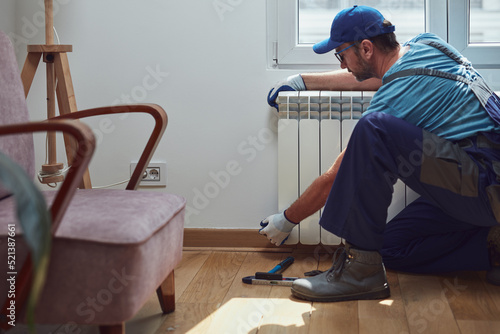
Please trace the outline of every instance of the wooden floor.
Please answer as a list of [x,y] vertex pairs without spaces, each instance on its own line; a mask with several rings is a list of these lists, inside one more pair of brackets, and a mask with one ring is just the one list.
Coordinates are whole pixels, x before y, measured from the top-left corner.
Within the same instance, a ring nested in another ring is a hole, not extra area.
[[[257,271],[268,271],[289,255],[295,258],[294,264],[285,271],[284,275],[304,277],[303,273],[315,269],[327,270],[331,265],[332,255],[297,252],[288,253],[240,251],[202,250],[184,251],[182,262],[175,271],[176,293],[176,312],[164,316],[160,314],[160,309],[155,293],[135,318],[126,324],[126,334],[201,333],[227,334],[248,333],[309,333],[314,334],[329,333],[381,333],[385,334],[424,333],[481,333],[500,333],[500,287],[490,285],[484,281],[485,272],[467,272],[438,276],[411,275],[387,271],[392,294],[390,299],[373,301],[353,301],[334,303],[307,302],[292,298],[289,287],[253,285],[242,284],[242,277],[252,275]],[[97,333],[97,328],[83,328],[77,333]],[[49,333],[60,333],[55,330]]]
[[492,286],[484,281],[485,272],[469,272],[438,276],[411,275],[387,271],[392,294],[390,299],[379,301],[354,301],[335,303],[304,302],[291,297],[290,287],[250,285],[243,284],[240,278],[253,274],[257,271],[266,271],[291,254],[295,259],[294,264],[285,271],[286,276],[303,276],[304,272],[314,269],[326,270],[331,266],[332,255],[248,252],[200,251],[185,251],[182,263],[176,270],[176,284],[177,308],[174,313],[163,317],[157,315],[159,310],[154,296],[136,318],[127,324],[127,334],[150,333],[154,334],[167,333],[259,333],[309,333],[313,334],[330,333],[395,333],[399,334],[408,333],[500,333],[500,287]]

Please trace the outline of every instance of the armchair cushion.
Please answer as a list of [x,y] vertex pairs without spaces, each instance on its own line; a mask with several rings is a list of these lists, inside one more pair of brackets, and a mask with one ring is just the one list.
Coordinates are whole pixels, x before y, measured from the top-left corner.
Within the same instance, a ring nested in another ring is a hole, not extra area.
[[[179,196],[165,193],[121,190],[78,190],[69,206],[54,239],[46,284],[36,311],[36,323],[44,323],[115,324],[123,322],[134,316],[165,278],[179,262],[182,256],[183,228],[185,200]],[[0,221],[5,222],[0,229],[0,256],[7,259],[6,246],[7,224],[15,222],[13,203],[11,197],[0,201]],[[16,251],[16,264],[21,265],[27,253],[26,246],[19,239]],[[1,277],[0,296],[5,296],[7,292],[6,277]],[[54,192],[44,192],[49,205],[54,197]]]
[[[137,244],[145,242],[184,207],[185,200],[177,196],[155,192],[151,192],[127,190],[85,190],[77,191],[56,233],[56,238],[61,238],[112,244]],[[55,196],[54,191],[43,192],[50,206]],[[107,224],[97,224],[103,221]],[[66,225],[65,222],[72,222]]]

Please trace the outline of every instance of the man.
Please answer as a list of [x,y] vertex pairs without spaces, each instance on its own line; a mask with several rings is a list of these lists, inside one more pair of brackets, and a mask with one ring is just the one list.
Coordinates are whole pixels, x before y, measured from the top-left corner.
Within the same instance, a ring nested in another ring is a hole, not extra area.
[[[298,200],[282,213],[270,216],[261,222],[261,230],[274,244],[280,245],[299,222],[325,205],[319,225],[346,240],[346,247],[339,256],[334,256],[333,268],[317,276],[295,280],[291,293],[299,298],[315,301],[332,301],[387,298],[390,294],[383,263],[392,269],[423,273],[463,270],[489,270],[500,253],[500,103],[469,63],[458,52],[435,35],[423,33],[401,46],[396,40],[393,26],[375,9],[364,6],[354,6],[340,12],[333,20],[330,37],[312,47],[317,54],[334,50],[343,70],[325,73],[314,73],[294,76],[271,90],[268,98],[271,106],[280,90],[377,90],[368,109],[355,127],[348,145],[329,170],[314,181]],[[422,196],[409,205],[386,226],[387,210],[392,198],[393,185],[398,178]],[[500,268],[488,272],[489,281],[500,286]]]

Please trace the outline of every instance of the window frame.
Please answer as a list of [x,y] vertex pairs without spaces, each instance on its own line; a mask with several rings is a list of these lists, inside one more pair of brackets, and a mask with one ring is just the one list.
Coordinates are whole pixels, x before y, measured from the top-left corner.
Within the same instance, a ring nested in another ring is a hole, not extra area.
[[449,0],[449,20],[448,33],[449,37],[448,42],[452,45],[468,59],[477,68],[500,68],[499,58],[500,50],[500,43],[481,43],[471,44],[469,40],[470,36],[470,19],[469,15],[470,9],[470,0]]
[[[324,67],[332,70],[340,68],[340,64],[333,55],[329,53],[321,55],[315,54],[312,48],[312,44],[298,44],[298,0],[268,0],[271,4],[267,7],[270,12],[268,23],[271,29],[268,34],[271,38],[270,44],[271,56],[270,66],[279,69],[290,69]],[[424,0],[425,32],[431,32],[436,34],[456,48],[478,68],[500,68],[498,57],[500,50],[500,43],[469,44],[469,0]],[[329,32],[325,32],[326,37]]]
[[335,65],[339,63],[333,55],[327,54],[317,55],[312,49],[312,44],[298,44],[298,11],[299,9],[298,0],[277,0],[277,20],[278,24],[277,39],[277,47],[275,60],[277,65]]

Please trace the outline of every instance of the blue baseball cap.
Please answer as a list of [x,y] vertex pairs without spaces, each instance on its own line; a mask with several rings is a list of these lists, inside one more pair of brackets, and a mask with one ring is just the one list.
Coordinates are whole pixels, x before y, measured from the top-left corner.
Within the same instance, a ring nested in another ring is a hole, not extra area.
[[342,10],[337,14],[332,23],[330,37],[314,45],[313,49],[315,53],[320,54],[327,53],[341,45],[348,42],[359,41],[364,39],[368,39],[375,36],[395,31],[395,25],[383,27],[384,17],[380,12],[372,7],[355,5],[353,7]]

